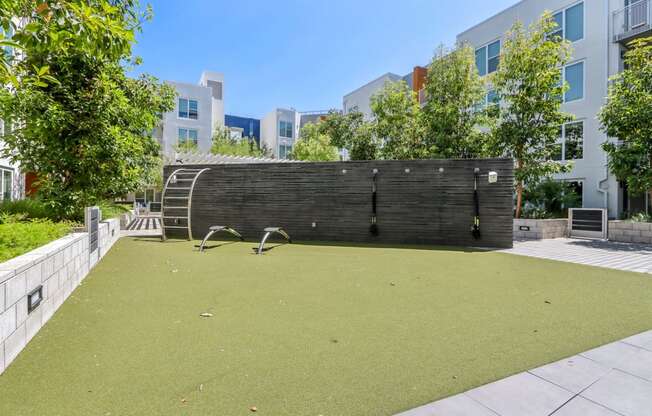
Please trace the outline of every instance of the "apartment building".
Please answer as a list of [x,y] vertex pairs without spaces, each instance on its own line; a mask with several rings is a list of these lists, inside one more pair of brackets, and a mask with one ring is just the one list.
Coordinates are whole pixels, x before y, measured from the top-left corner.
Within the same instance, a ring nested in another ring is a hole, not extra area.
[[573,50],[571,61],[560,71],[569,88],[564,97],[563,110],[574,115],[575,119],[561,127],[557,160],[572,162],[573,169],[568,173],[556,175],[556,179],[570,182],[581,196],[583,207],[608,208],[610,218],[616,217],[625,211],[645,209],[645,200],[628,195],[626,185],[619,182],[608,169],[607,155],[602,149],[602,144],[608,140],[614,140],[601,131],[597,115],[604,103],[608,92],[609,78],[623,69],[623,57],[627,43],[637,37],[652,34],[650,23],[650,0],[522,0],[511,7],[459,34],[456,39],[461,42],[467,42],[476,48],[476,64],[481,75],[489,74],[498,68],[502,37],[517,19],[527,25],[538,19],[545,10],[551,11],[558,24],[557,34],[571,42]]
[[[564,97],[563,110],[574,115],[575,119],[560,128],[558,160],[572,162],[573,168],[569,173],[557,175],[556,179],[569,182],[580,196],[584,207],[599,208],[608,208],[610,218],[617,217],[623,212],[644,209],[649,202],[640,197],[629,195],[625,185],[618,182],[609,170],[606,153],[602,149],[602,143],[615,138],[609,138],[601,131],[597,115],[607,96],[609,78],[623,69],[623,56],[627,43],[637,37],[652,35],[652,10],[649,0],[521,0],[512,6],[457,35],[457,41],[468,43],[476,49],[476,64],[480,75],[486,76],[499,68],[503,36],[517,20],[528,26],[539,18],[545,10],[552,12],[558,25],[557,34],[571,42],[574,52],[569,63],[560,70],[569,87]],[[425,68],[419,67],[403,78],[389,73],[343,97],[344,112],[357,109],[369,116],[368,104],[371,96],[380,90],[386,82],[401,79],[413,81],[411,85],[423,100],[422,82],[425,78]],[[488,89],[486,100],[491,102],[494,92]]]
[[356,111],[360,112],[368,119],[372,118],[371,102],[371,98],[380,91],[389,82],[394,82],[403,81],[416,93],[420,93],[419,98],[421,101],[423,97],[422,91],[425,84],[427,73],[427,68],[422,66],[415,66],[412,72],[406,75],[402,76],[390,72],[383,75],[345,95],[343,98],[343,104],[342,109],[345,114]]
[[208,152],[211,146],[213,130],[224,127],[225,116],[224,111],[224,75],[218,72],[204,71],[198,84],[193,84],[170,81],[166,82],[175,88],[178,94],[175,103],[175,108],[164,115],[160,128],[155,133],[165,155],[173,155],[177,146],[190,142],[194,143],[200,151]]
[[300,137],[301,130],[306,124],[319,122],[324,117],[328,114],[328,111],[314,111],[300,112],[294,109],[277,108],[265,115],[261,121],[261,146],[265,148],[270,152],[272,157],[280,159],[288,159],[296,142]]
[[230,131],[232,137],[237,139],[253,137],[256,142],[260,145],[260,120],[253,118],[236,116],[227,114],[225,117],[225,125]]

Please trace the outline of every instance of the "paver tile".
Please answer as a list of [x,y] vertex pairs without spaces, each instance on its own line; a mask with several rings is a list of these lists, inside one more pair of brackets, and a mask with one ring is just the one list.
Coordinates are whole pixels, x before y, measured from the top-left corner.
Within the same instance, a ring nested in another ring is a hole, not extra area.
[[572,393],[527,372],[518,374],[496,382],[471,390],[465,394],[502,416],[547,416],[573,397]]
[[588,358],[608,367],[615,368],[642,378],[652,381],[652,351],[622,342],[616,342],[579,354],[582,356]]
[[401,413],[395,416],[497,416],[497,414],[483,406],[464,394],[459,394]]
[[582,393],[581,396],[615,411],[626,416],[650,416],[652,413],[652,383],[650,382],[618,370],[614,370]]
[[578,355],[562,360],[531,370],[529,372],[535,375],[577,394],[608,373],[611,369],[596,362]]
[[618,414],[605,407],[578,396],[574,398],[560,409],[550,416],[619,416]]
[[652,351],[652,331],[646,331],[648,332],[641,333],[625,339],[622,342],[640,347]]

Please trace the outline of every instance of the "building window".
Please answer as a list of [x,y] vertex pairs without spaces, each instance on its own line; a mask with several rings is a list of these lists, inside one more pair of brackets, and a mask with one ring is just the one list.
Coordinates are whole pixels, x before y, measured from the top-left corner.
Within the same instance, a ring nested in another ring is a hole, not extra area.
[[179,98],[179,106],[178,117],[181,118],[197,120],[198,118],[198,104],[197,100],[187,99],[183,98]]
[[178,128],[178,142],[180,145],[189,143],[193,143],[194,145],[198,145],[198,131],[194,129]]
[[553,18],[558,27],[550,35],[550,36],[568,40],[574,42],[583,39],[584,35],[584,3],[582,2],[554,14]]
[[1,196],[0,200],[5,201],[12,200],[13,176],[13,171],[8,169],[0,169],[0,196]]
[[287,159],[290,157],[292,149],[292,145],[288,144],[280,144],[279,147],[279,159]]
[[564,127],[564,160],[575,160],[583,158],[583,145],[584,127],[584,123],[580,121],[566,124]]
[[475,55],[476,64],[480,77],[496,71],[498,69],[500,56],[501,45],[500,40],[491,43],[476,50]]
[[280,134],[278,134],[282,137],[289,138],[293,138],[293,123],[291,122],[284,121],[280,121]]
[[553,18],[558,27],[549,35],[552,37],[557,37],[560,39],[565,39],[571,42],[574,42],[583,39],[584,33],[584,4],[582,2],[554,14]]
[[489,90],[487,94],[486,95],[486,104],[487,106],[491,105],[495,105],[500,103],[500,98],[495,90]]
[[559,140],[556,146],[557,146],[553,155],[552,160],[565,161],[583,159],[583,150],[584,122],[582,121],[568,123],[562,126],[559,131]]
[[564,81],[568,83],[569,88],[564,95],[564,101],[567,102],[578,100],[584,98],[584,62],[579,62],[565,67],[563,73]]

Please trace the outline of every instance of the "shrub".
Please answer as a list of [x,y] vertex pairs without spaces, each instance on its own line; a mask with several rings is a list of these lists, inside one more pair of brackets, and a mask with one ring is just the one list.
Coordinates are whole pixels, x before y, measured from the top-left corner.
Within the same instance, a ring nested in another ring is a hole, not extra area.
[[628,219],[634,222],[652,222],[652,215],[641,212],[633,215]]
[[[538,218],[543,218],[566,217],[566,209],[580,206],[580,198],[569,183],[547,178],[533,186],[528,186],[524,191],[524,195],[525,207],[523,215],[530,215],[528,218],[536,218],[531,215],[540,215]],[[538,212],[533,214],[534,210]]]
[[102,219],[108,219],[115,218],[121,215],[121,214],[129,212],[131,208],[129,208],[124,205],[112,203],[112,202],[105,201],[98,204],[98,205],[102,213]]
[[0,225],[0,263],[37,248],[49,242],[62,237],[70,232],[72,227],[72,223],[62,222],[57,223],[47,219],[36,219],[24,222],[22,214],[4,214],[0,220],[2,223]]
[[0,202],[0,215],[5,214],[21,214],[25,215],[25,219],[47,219],[56,220],[56,218],[48,208],[41,200],[35,199],[25,199],[21,200]]

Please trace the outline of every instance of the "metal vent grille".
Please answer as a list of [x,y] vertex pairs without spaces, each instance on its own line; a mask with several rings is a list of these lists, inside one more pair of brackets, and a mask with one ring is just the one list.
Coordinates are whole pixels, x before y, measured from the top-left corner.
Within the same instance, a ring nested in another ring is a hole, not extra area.
[[574,208],[569,210],[569,228],[571,237],[606,239],[607,237],[607,209],[602,209]]

